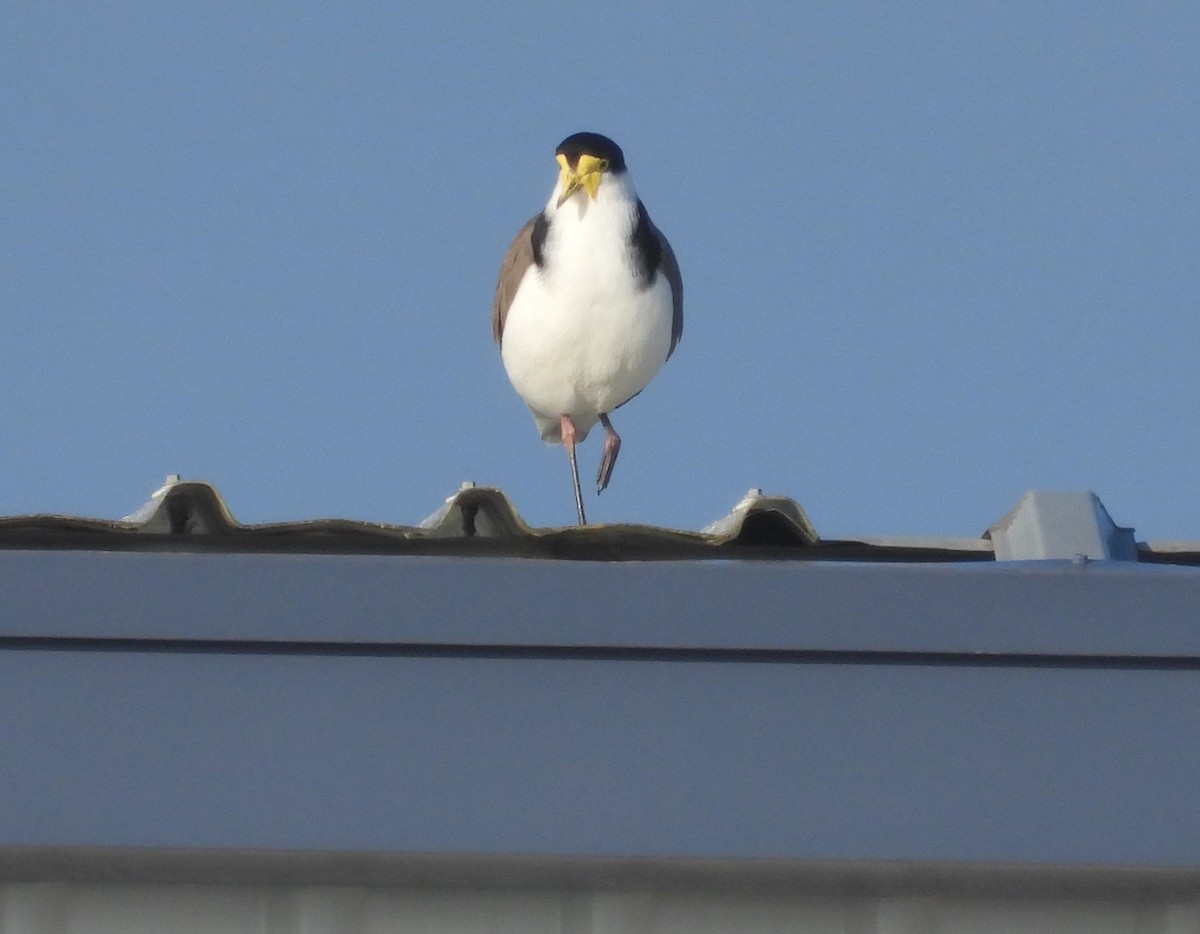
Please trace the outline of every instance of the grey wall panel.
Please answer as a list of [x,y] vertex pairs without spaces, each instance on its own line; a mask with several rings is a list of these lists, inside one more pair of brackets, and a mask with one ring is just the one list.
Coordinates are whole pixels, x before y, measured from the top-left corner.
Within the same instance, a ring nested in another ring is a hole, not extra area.
[[0,845],[202,847],[487,853],[1078,863],[1160,866],[1200,865],[1200,809],[1195,806],[1200,769],[1200,673],[1187,669],[735,662],[558,658],[432,657],[320,652],[94,651],[27,650],[0,651]]
[[909,565],[747,561],[605,562],[371,556],[0,551],[0,637],[137,638],[534,646],[601,646],[841,651],[1003,653],[1200,657],[1200,569],[1096,561],[1079,567],[1068,561]]

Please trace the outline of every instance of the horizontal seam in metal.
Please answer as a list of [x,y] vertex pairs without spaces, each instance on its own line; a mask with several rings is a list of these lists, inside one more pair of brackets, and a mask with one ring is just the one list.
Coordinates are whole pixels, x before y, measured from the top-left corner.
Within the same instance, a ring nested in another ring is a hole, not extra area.
[[264,655],[316,655],[360,657],[404,657],[419,658],[677,662],[763,664],[888,665],[951,667],[993,667],[1200,670],[1200,657],[1181,655],[1136,655],[1017,652],[968,652],[951,650],[755,648],[641,646],[474,644],[466,643],[334,642],[303,640],[222,639],[55,636],[0,636],[0,651],[44,651]]

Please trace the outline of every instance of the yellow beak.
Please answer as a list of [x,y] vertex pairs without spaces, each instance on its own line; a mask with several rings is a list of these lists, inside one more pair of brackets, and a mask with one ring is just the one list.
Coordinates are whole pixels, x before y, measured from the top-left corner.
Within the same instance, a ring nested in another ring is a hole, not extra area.
[[603,174],[608,168],[608,161],[586,154],[580,156],[574,170],[570,167],[565,156],[560,154],[555,157],[560,167],[560,179],[562,190],[556,206],[560,207],[577,191],[582,187],[591,199],[595,199]]

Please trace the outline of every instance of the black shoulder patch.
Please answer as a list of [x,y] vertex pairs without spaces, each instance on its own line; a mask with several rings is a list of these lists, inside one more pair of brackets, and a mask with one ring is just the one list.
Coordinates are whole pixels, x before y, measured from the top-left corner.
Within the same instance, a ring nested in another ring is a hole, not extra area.
[[548,231],[549,222],[544,210],[536,217],[531,234],[531,245],[534,264],[540,269],[544,264],[544,246]]
[[637,219],[632,238],[632,246],[634,262],[643,288],[648,288],[654,281],[661,262],[661,247],[643,203],[639,198],[637,205]]

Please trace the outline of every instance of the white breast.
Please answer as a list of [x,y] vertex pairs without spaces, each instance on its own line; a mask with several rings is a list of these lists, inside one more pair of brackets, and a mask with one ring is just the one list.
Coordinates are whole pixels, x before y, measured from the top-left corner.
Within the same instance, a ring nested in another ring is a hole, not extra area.
[[636,197],[626,176],[605,177],[593,202],[580,192],[555,211],[556,190],[547,209],[552,218],[544,249],[545,267],[529,267],[508,310],[503,336],[502,359],[513,386],[531,408],[544,440],[559,442],[559,415],[570,414],[582,441],[601,413],[607,413],[642,390],[665,362],[670,344],[673,305],[670,285],[662,274],[646,289],[637,277],[628,243],[636,218]]

